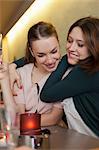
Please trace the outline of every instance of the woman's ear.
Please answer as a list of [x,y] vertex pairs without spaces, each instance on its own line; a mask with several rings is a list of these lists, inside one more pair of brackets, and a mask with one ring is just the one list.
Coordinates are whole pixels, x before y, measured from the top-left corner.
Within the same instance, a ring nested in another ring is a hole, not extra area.
[[34,54],[31,47],[29,47],[29,50],[32,56],[34,57]]

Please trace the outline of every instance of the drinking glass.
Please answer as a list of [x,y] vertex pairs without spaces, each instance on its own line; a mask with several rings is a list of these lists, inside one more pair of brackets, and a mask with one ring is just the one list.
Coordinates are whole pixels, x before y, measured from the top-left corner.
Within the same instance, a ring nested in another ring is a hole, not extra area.
[[12,125],[12,122],[10,112],[4,108],[0,108],[0,129],[2,132],[4,136],[3,138],[5,138],[1,141],[5,144],[2,145],[9,147],[16,147],[18,140],[18,135],[19,133],[15,131],[15,130]]

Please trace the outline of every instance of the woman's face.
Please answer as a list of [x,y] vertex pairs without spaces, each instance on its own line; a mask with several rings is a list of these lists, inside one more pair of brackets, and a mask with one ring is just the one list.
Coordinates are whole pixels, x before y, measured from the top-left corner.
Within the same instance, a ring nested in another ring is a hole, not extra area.
[[39,40],[33,41],[32,44],[32,48],[33,56],[34,56],[36,60],[36,64],[39,69],[44,72],[50,72],[54,71],[57,67],[60,59],[60,56],[59,43],[56,37],[52,36],[53,37],[46,38],[42,38]]
[[66,48],[67,52],[68,62],[73,65],[77,64],[79,61],[80,60],[82,60],[88,57],[89,55],[90,57],[90,54],[88,50],[85,42],[83,33],[80,27],[77,27],[73,28],[68,37],[67,40]]

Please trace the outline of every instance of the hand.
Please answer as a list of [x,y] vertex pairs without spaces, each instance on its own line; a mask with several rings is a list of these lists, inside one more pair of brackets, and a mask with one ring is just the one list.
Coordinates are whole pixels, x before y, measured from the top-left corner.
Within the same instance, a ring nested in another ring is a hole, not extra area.
[[17,95],[18,94],[14,92],[16,91],[13,91],[14,87],[15,82],[16,83],[19,89],[20,88],[22,87],[21,80],[21,78],[16,69],[16,64],[13,63],[9,65],[9,70],[10,80],[11,88],[13,95]]

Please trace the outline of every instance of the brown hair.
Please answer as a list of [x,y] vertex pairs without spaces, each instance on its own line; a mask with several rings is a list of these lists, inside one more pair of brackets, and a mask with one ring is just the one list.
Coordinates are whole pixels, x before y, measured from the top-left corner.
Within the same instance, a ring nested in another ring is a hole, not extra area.
[[78,26],[79,27],[80,27],[84,35],[86,45],[88,50],[91,55],[91,56],[84,60],[80,60],[79,62],[80,66],[86,70],[87,71],[91,73],[93,73],[99,71],[99,19],[94,17],[84,17],[86,18],[82,18],[78,20],[73,24],[72,25],[69,30],[68,32],[68,36],[66,37],[68,37],[73,28]]
[[28,38],[26,51],[25,58],[26,62],[29,63],[34,63],[35,65],[35,61],[36,61],[34,57],[32,55],[30,51],[30,50],[32,47],[32,42],[38,40],[40,40],[42,38],[48,38],[52,36],[55,36],[59,42],[58,37],[55,27],[50,23],[45,22],[41,21],[42,22],[39,22],[31,27],[28,32],[28,37],[26,38]]

